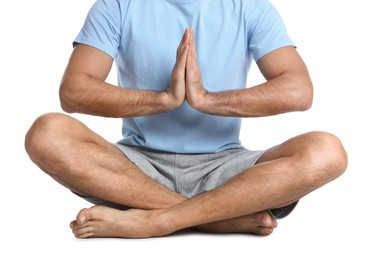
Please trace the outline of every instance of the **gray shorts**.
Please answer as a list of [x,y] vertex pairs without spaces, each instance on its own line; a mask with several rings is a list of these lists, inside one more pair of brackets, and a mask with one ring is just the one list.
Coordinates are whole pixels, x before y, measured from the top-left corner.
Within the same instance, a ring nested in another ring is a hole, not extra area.
[[157,182],[178,193],[186,197],[190,198],[200,194],[214,189],[224,184],[231,179],[239,174],[246,169],[252,167],[260,157],[264,151],[251,151],[244,149],[231,149],[219,153],[209,154],[178,154],[147,150],[126,146],[118,144],[117,147],[140,169],[148,176]]
[[[254,165],[260,157],[265,151],[263,150],[253,151],[242,148],[225,150],[224,152],[209,154],[179,154],[163,152],[116,144],[116,145],[123,153],[130,160],[150,178],[172,190],[186,197],[190,198],[212,190],[223,185],[233,178]],[[104,205],[121,209],[126,208],[114,203],[91,197],[84,197],[85,199],[94,204]],[[278,218],[272,211],[268,211],[272,216]],[[284,217],[283,212],[281,212],[282,217]],[[289,211],[285,216],[290,213]]]

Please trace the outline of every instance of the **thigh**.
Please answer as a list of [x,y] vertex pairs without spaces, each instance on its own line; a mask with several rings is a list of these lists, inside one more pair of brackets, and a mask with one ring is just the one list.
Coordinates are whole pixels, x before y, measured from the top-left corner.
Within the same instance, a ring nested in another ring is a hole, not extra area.
[[290,159],[289,167],[295,172],[301,175],[304,185],[317,188],[334,179],[344,172],[347,166],[347,155],[339,139],[332,134],[320,131],[312,131],[292,138],[266,151],[257,162],[257,164],[273,162],[282,159]]
[[286,157],[289,157],[305,155],[309,153],[309,151],[314,151],[314,147],[318,146],[321,141],[321,132],[310,132],[308,133],[302,134],[295,137],[289,139],[284,142],[269,149],[267,149],[257,161],[256,164],[258,164],[275,160]]
[[[25,143],[26,149],[31,159],[45,172],[62,184],[71,188],[64,179],[69,177],[73,178],[77,178],[80,173],[85,174],[94,171],[97,164],[107,164],[107,167],[116,167],[118,164],[123,165],[129,165],[130,161],[124,156],[119,149],[91,130],[81,122],[68,115],[57,113],[50,113],[41,116],[36,120],[27,133]],[[113,160],[109,158],[117,158],[116,163],[111,163]]]
[[78,120],[68,115],[59,113],[49,113],[39,117],[32,125],[26,136],[26,150],[32,155],[37,155],[40,153],[45,153],[46,159],[56,152],[63,156],[70,154],[71,152],[79,154],[81,156],[85,154],[78,152],[82,144],[94,146],[95,145],[117,154],[121,154],[119,150],[112,144],[91,130],[84,124]]

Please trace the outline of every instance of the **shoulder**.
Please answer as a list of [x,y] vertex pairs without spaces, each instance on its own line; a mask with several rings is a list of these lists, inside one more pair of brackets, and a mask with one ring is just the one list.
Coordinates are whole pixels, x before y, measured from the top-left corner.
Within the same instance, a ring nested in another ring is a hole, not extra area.
[[268,12],[269,10],[273,9],[273,7],[272,3],[268,0],[242,0],[242,5],[246,15],[255,16],[257,16],[256,17],[260,15],[264,12]]
[[103,8],[120,7],[126,7],[130,5],[131,0],[96,0],[96,1],[93,6],[98,6]]
[[257,26],[259,26],[263,23],[264,25],[267,21],[269,25],[275,25],[275,22],[282,23],[281,18],[279,13],[273,4],[268,0],[242,0],[243,4],[243,11],[246,24],[248,24],[248,28],[252,30]]
[[104,21],[104,23],[108,21],[110,24],[114,24],[120,27],[125,19],[127,11],[132,0],[97,0],[92,6],[89,13],[88,18],[96,22]]
[[131,0],[96,0],[96,1],[93,5],[93,9],[104,10],[110,10],[118,12],[126,12],[126,11],[129,6],[131,2]]

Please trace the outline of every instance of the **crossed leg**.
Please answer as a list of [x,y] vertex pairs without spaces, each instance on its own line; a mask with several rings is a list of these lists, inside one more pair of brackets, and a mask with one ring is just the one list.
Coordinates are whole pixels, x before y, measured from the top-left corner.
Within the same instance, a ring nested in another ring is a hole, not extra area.
[[313,190],[336,178],[346,169],[347,157],[338,139],[332,135],[321,132],[308,133],[289,140],[265,153],[254,167],[245,171],[225,185],[191,199],[187,199],[157,183],[146,176],[114,146],[90,130],[84,125],[71,117],[60,114],[48,114],[38,118],[26,136],[26,149],[32,159],[39,167],[64,186],[79,194],[103,199],[134,208],[125,211],[99,206],[81,210],[71,226],[75,235],[80,238],[93,237],[140,237],[163,236],[188,227],[197,227],[202,230],[221,233],[234,232],[254,233],[262,235],[269,235],[278,224],[265,211],[266,209],[284,206],[296,201]]

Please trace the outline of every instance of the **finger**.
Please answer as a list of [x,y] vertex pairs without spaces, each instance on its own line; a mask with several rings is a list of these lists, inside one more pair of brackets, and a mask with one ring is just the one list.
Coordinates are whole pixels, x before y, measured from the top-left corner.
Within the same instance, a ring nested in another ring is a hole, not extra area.
[[189,44],[190,36],[190,28],[186,28],[184,34],[183,39],[182,37],[183,43],[183,44],[187,44],[185,45]]
[[190,35],[189,28],[187,28],[184,33],[182,38],[177,49],[177,58],[179,58],[179,57],[182,53],[185,47],[185,46],[189,44]]
[[182,38],[181,41],[182,44],[185,44],[187,39],[188,39],[189,35],[189,28],[186,28],[185,30]]
[[187,29],[186,29],[182,37],[178,47],[178,50],[181,50],[184,45],[184,44],[186,40],[187,34],[188,34]]
[[196,52],[195,46],[191,45],[189,46],[189,50],[187,58],[186,65],[188,69],[196,70],[198,69],[198,65],[197,61]]
[[182,72],[184,76],[184,72],[186,67],[187,58],[189,50],[189,45],[185,45],[187,46],[184,46],[183,50],[176,63],[176,64],[175,68],[177,72]]
[[193,32],[191,28],[190,31],[190,46],[189,53],[187,61],[187,66],[194,68],[192,69],[197,69],[198,65],[197,64],[197,57],[195,43],[194,33]]
[[189,35],[190,39],[190,45],[194,45],[194,33],[191,27],[189,30],[190,37]]
[[191,50],[191,54],[193,59],[196,64],[197,62],[197,55],[196,51],[195,40],[193,31],[191,31],[190,40]]
[[180,57],[179,64],[183,67],[185,67],[187,59],[187,58],[189,51],[190,47],[189,45],[185,45],[184,49]]

